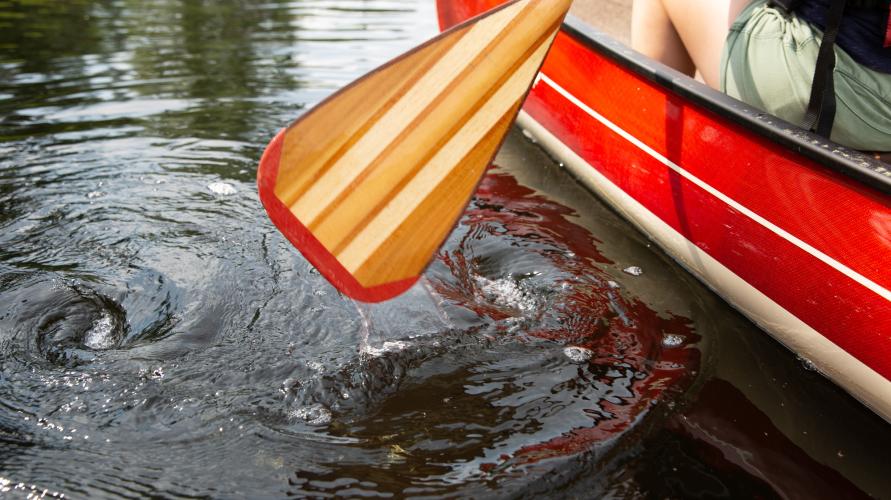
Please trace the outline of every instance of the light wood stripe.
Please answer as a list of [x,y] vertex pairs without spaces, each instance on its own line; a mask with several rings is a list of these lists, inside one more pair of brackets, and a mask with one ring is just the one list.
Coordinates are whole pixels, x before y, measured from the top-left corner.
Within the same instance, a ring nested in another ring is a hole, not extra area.
[[366,261],[355,273],[355,278],[361,283],[387,284],[394,276],[416,277],[420,275],[448,235],[454,228],[496,152],[502,139],[509,129],[522,102],[518,101],[477,145],[466,156],[455,161],[473,166],[459,169],[446,176],[435,189],[435,193],[423,200],[402,222],[394,232]]
[[[358,165],[367,165],[370,159],[376,158],[392,144],[398,136],[412,124],[420,114],[452,84],[474,60],[482,47],[489,47],[512,22],[532,13],[536,4],[521,3],[511,6],[477,24],[451,48],[447,54],[429,71],[382,117],[377,125],[371,129],[349,150],[291,206],[291,211],[306,225],[312,225],[320,213],[340,195],[356,179]],[[468,85],[464,89],[468,92],[478,90]]]
[[[418,276],[456,222],[500,144],[560,26],[572,0],[515,0],[479,19],[444,35],[380,68],[320,104],[285,131],[276,168],[275,196],[290,213],[275,222],[297,240],[295,244],[323,264],[323,273],[336,284],[345,284],[352,295],[365,297],[365,290],[376,290],[370,297],[394,283],[407,283]],[[309,232],[306,246],[301,231]]]
[[[372,73],[323,102],[303,116],[286,131],[275,190],[276,197],[287,206],[291,206],[332,164],[378,121],[383,114],[426,72],[430,70],[471,28],[466,27],[446,38],[420,48],[416,52]],[[324,112],[316,113],[321,108]]]
[[[557,33],[552,33],[547,43],[540,45],[534,56],[529,58],[517,71],[474,116],[430,161],[380,212],[357,237],[353,239],[337,257],[340,262],[346,269],[355,274],[368,260],[399,228],[407,214],[411,213],[455,170],[456,158],[464,158],[490,131],[504,117],[505,112],[518,105],[520,99],[524,96],[530,82],[534,77],[550,46],[550,42]],[[448,222],[450,228],[458,214],[454,214]],[[409,277],[420,270],[409,270],[406,277]],[[435,241],[438,247],[441,238]],[[463,211],[463,205],[457,208]]]
[[[535,45],[528,48],[527,52],[519,55],[508,70],[499,73],[499,81],[489,85],[486,93],[480,94],[477,101],[468,100],[454,104],[447,99],[441,101],[438,112],[445,113],[462,105],[466,107],[466,113],[445,132],[437,130],[433,136],[442,138],[430,147],[419,148],[416,144],[429,134],[428,129],[420,124],[400,142],[387,150],[380,159],[380,169],[367,168],[369,175],[355,181],[347,190],[322,212],[310,229],[323,244],[334,254],[340,253],[384,207],[430,160],[479,110],[520,68],[529,59],[539,57],[535,54],[544,45],[549,45],[557,25],[552,30],[544,32]],[[433,109],[424,117],[438,121],[437,109]]]

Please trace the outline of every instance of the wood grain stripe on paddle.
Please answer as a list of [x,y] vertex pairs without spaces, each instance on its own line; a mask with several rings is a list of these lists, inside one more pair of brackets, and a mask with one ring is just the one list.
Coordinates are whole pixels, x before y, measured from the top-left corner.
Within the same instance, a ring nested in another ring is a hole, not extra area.
[[[400,231],[403,236],[412,232],[404,229],[404,224],[421,204],[438,205],[438,199],[453,196],[470,197],[473,185],[462,191],[437,189],[449,176],[460,177],[470,176],[476,182],[495,150],[490,150],[477,166],[467,164],[468,156],[480,156],[490,148],[480,147],[488,138],[498,137],[497,141],[489,146],[494,149],[500,143],[501,135],[492,133],[503,121],[508,114],[512,117],[549,48],[553,32],[546,43],[540,45],[533,57],[529,57],[515,73],[437,153],[424,167],[337,256],[338,260],[362,282],[363,267],[372,255],[377,254],[386,241],[398,241],[397,245],[418,246],[434,245],[419,265],[409,260],[397,261],[386,259],[393,268],[393,274],[403,278],[413,276],[422,269],[430,255],[441,242],[444,235],[452,226],[463,208],[463,204],[453,203],[440,203],[445,207],[456,207],[456,213],[444,213],[440,210],[432,209],[429,213],[434,220],[427,221],[427,225],[438,226],[440,221],[445,221],[445,229],[432,231],[422,225],[417,229],[423,241],[403,241],[395,234]],[[385,277],[374,277],[382,282],[398,279],[388,273]],[[377,283],[363,283],[368,287]],[[465,160],[456,162],[457,157]]]
[[287,206],[291,206],[326,170],[350,148],[427,72],[441,60],[471,28],[467,27],[435,43],[422,47],[412,54],[378,70],[319,104],[316,108],[326,107],[325,113],[314,114],[312,109],[286,131],[275,190],[276,197]]
[[[408,216],[400,219],[400,224],[365,261],[353,274],[360,283],[389,283],[393,276],[419,276],[450,231],[452,231],[463,210],[459,210],[443,211],[441,198],[432,194],[420,202]],[[462,203],[466,204],[500,144],[500,139],[495,134],[504,133],[509,129],[522,102],[518,101],[514,107],[508,110],[492,130],[492,135],[487,135],[460,161],[473,164],[478,168],[467,168],[446,176],[436,187],[437,192],[463,193]],[[414,235],[422,235],[419,239]]]
[[[516,25],[535,11],[538,4],[518,3],[474,25],[468,33],[462,37],[434,67],[429,71],[364,135],[347,151],[291,206],[292,212],[306,225],[312,225],[318,215],[338,197],[361,173],[371,160],[379,156],[436,100],[465,73],[465,69],[476,64],[485,64],[487,59],[476,62],[481,46],[486,48],[483,52],[494,50],[507,51],[503,44],[491,45],[510,28],[515,29]],[[476,72],[473,80],[462,80],[461,93],[449,92],[450,99],[454,101],[478,91],[486,76],[485,72]],[[441,124],[447,121],[440,117],[436,123]],[[493,61],[500,62],[500,58],[488,57]]]
[[[420,139],[415,136],[429,133],[429,126],[423,123],[414,124],[409,133],[401,136],[402,140],[387,150],[375,163],[379,168],[370,167],[366,169],[367,175],[357,179],[347,190],[322,212],[310,228],[319,240],[334,254],[340,253],[344,248],[383,208],[430,160],[479,110],[509,79],[513,78],[527,60],[536,58],[541,47],[549,45],[558,26],[554,26],[550,32],[545,32],[537,42],[515,60],[512,67],[500,74],[498,81],[479,97],[478,101],[455,102],[445,99],[438,103],[438,107],[447,109],[466,106],[466,113],[445,132],[434,132],[443,138],[430,147],[419,148],[415,145]],[[435,120],[438,115],[435,109],[424,116]]]

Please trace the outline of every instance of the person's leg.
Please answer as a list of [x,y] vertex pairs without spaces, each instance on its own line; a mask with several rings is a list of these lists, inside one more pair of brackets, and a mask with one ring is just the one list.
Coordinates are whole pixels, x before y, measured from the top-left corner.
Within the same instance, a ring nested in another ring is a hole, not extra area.
[[663,0],[634,0],[632,6],[632,13],[631,44],[634,49],[653,59],[661,62],[692,77],[696,68],[663,5]]
[[750,0],[634,0],[632,12],[632,47],[650,57],[692,76],[697,68],[706,83],[714,88],[719,88],[719,67],[722,49],[731,24]]
[[661,0],[666,11],[694,63],[708,85],[714,88],[719,88],[719,69],[722,50],[731,25],[750,0]]

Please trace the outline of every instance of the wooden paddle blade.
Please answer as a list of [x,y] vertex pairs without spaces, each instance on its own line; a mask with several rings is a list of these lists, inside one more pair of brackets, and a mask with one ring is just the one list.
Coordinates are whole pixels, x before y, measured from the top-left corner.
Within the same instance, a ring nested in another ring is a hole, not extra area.
[[570,6],[571,0],[517,0],[450,30],[372,72],[321,103],[275,137],[262,157],[258,175],[259,195],[273,223],[334,286],[352,298],[370,303],[389,299],[408,289],[417,279],[454,226],[513,121]]

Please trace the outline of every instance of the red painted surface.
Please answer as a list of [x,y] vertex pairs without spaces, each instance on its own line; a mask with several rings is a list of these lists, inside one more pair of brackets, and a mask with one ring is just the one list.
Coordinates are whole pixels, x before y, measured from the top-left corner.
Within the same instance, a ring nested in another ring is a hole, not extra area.
[[[889,197],[779,146],[689,102],[615,64],[566,34],[561,32],[543,68],[543,73],[598,113],[723,194],[811,246],[886,289],[891,288],[891,203]],[[691,182],[600,123],[542,81],[528,96],[524,109],[588,163],[679,233],[767,296],[884,377],[891,378],[891,303]],[[470,0],[459,6],[440,4],[440,21],[446,25],[498,1]]]
[[418,277],[373,287],[365,287],[354,278],[351,273],[338,262],[335,256],[328,251],[276,196],[274,190],[279,168],[282,145],[286,128],[282,129],[268,145],[261,159],[258,171],[258,188],[260,198],[271,220],[279,230],[323,276],[339,290],[350,297],[365,302],[380,302],[394,297],[409,289],[418,279]]

